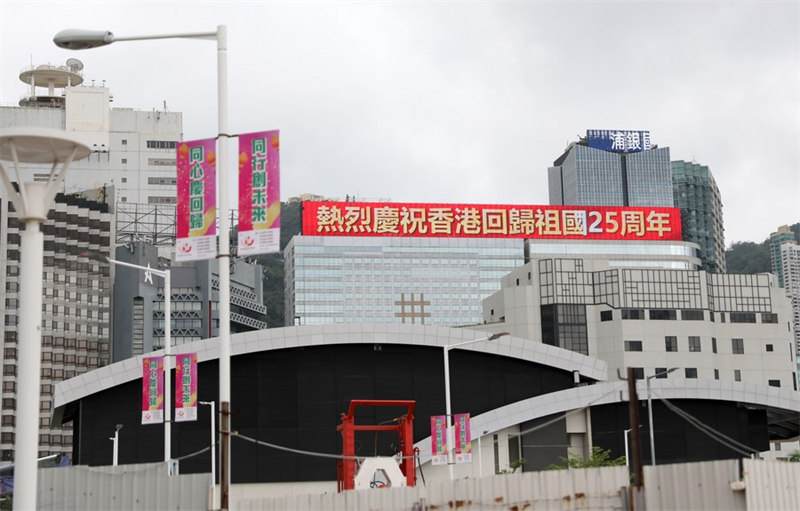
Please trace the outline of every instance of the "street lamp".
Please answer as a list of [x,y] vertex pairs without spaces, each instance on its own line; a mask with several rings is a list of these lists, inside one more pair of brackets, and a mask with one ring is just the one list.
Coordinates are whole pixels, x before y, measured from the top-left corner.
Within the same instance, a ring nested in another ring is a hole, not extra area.
[[222,443],[221,448],[221,509],[227,509],[230,478],[230,401],[231,397],[230,358],[231,353],[230,340],[230,246],[228,160],[228,96],[227,73],[227,25],[219,25],[215,32],[180,33],[153,35],[119,37],[108,31],[94,31],[71,29],[60,31],[53,39],[56,45],[63,48],[76,50],[93,48],[110,44],[119,41],[148,40],[178,38],[217,40],[218,104],[218,158],[219,232],[218,265],[219,277],[219,332],[220,344],[219,369],[219,397],[222,417],[221,422]]
[[[110,258],[89,252],[84,252],[80,255],[112,264],[137,269],[145,272],[145,281],[151,278],[150,273],[164,278],[164,377],[164,461],[169,463],[171,456],[171,409],[172,405],[171,398],[171,360],[172,356],[171,349],[171,281],[169,269],[160,270]],[[171,472],[168,464],[168,474]]]
[[[37,493],[38,443],[40,399],[41,341],[44,235],[41,229],[70,164],[74,160],[84,158],[90,154],[90,148],[62,131],[42,128],[0,129],[0,160],[12,161],[18,190],[14,187],[4,166],[0,163],[0,178],[25,228],[20,237],[19,303],[17,333],[17,378],[15,448],[15,476],[14,509],[35,509]],[[52,164],[51,171],[45,182],[24,182],[19,163]]]
[[646,378],[648,409],[648,417],[650,438],[651,460],[651,465],[655,466],[656,464],[654,436],[653,413],[652,408],[650,381],[653,378],[664,376],[679,369],[677,366],[672,368],[658,372]]
[[450,480],[454,480],[454,463],[453,456],[454,432],[452,428],[451,400],[450,389],[449,351],[456,348],[482,341],[492,341],[509,334],[508,332],[499,332],[491,335],[487,337],[465,341],[450,345],[443,345],[446,410],[446,421],[447,433],[446,437],[447,445],[447,460]]
[[215,403],[214,401],[199,401],[199,404],[210,406],[210,413],[211,447],[211,509],[217,509],[215,490],[216,480],[216,426]]
[[115,431],[114,436],[109,438],[113,442],[113,446],[112,465],[117,467],[118,463],[118,449],[119,431],[123,428],[123,424],[117,424]]

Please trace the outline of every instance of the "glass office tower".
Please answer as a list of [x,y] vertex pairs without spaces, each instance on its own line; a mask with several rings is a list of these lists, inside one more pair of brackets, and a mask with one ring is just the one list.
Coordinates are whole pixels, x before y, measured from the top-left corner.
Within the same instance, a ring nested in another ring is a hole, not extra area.
[[377,323],[409,323],[450,326],[482,323],[481,300],[500,289],[500,278],[524,263],[524,242],[520,239],[415,238],[295,236],[285,248],[285,325],[364,322]]
[[673,207],[673,198],[669,148],[656,148],[634,152],[615,152],[589,147],[584,138],[579,141],[572,143],[548,170],[548,180],[550,204],[559,205],[628,206]]
[[682,229],[684,240],[696,243],[701,247],[700,255],[702,262],[702,269],[715,273],[724,273],[726,269],[723,220],[722,215],[722,202],[720,193],[713,176],[707,166],[679,160],[671,162],[674,199],[674,206],[681,209]]

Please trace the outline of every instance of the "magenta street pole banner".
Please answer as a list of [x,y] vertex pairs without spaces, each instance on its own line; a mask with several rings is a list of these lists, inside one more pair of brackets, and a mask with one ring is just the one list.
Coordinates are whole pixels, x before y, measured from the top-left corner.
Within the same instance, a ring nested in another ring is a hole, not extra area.
[[153,424],[162,423],[164,419],[164,372],[163,357],[147,357],[143,359],[142,412],[142,424]]
[[175,421],[197,421],[197,357],[196,353],[177,354],[176,360],[175,403]]
[[238,255],[245,255],[278,252],[280,248],[280,199],[279,130],[269,131],[239,135],[239,207],[238,230]]
[[431,450],[431,461],[432,465],[440,465],[448,463],[447,448],[447,423],[445,414],[437,416],[431,416],[431,439],[432,443]]
[[468,414],[454,414],[455,428],[455,463],[472,463],[471,443],[470,420],[470,415]]
[[200,260],[215,258],[217,254],[216,241],[216,138],[182,142],[177,147],[177,197],[176,220],[176,261]]

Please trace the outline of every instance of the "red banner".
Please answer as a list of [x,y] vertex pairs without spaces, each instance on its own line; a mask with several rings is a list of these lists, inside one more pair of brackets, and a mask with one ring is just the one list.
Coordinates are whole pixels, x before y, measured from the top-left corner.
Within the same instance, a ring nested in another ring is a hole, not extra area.
[[639,207],[564,206],[549,205],[541,206],[490,205],[354,202],[315,202],[303,202],[303,234],[327,236],[377,236],[554,239],[621,240],[682,240],[680,213],[679,208]]

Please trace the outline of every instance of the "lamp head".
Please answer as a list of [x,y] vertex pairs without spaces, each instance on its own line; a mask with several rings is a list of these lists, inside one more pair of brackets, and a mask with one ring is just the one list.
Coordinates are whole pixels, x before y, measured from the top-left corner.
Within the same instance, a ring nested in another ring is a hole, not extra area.
[[509,332],[501,332],[493,334],[487,338],[488,341],[492,341],[497,339],[503,336],[509,335]]
[[73,50],[80,50],[93,48],[110,44],[114,41],[114,36],[112,32],[108,31],[98,31],[78,29],[65,29],[56,34],[53,40],[56,45],[62,48]]

